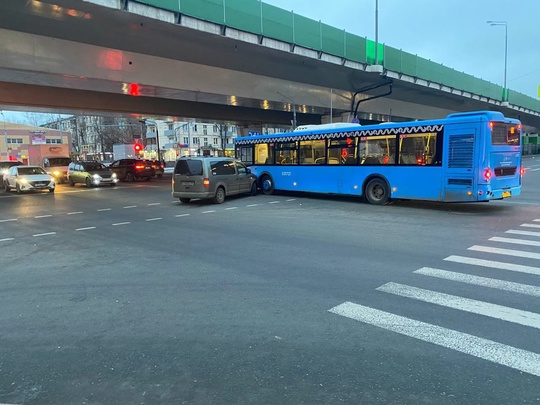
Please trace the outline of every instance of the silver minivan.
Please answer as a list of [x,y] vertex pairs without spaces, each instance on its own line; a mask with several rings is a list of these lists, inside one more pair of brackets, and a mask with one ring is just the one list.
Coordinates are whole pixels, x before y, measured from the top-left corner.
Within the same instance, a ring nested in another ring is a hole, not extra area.
[[187,203],[192,199],[213,199],[214,202],[220,204],[224,202],[226,196],[247,193],[253,195],[257,195],[257,181],[256,176],[251,173],[250,169],[238,160],[232,158],[222,157],[210,157],[199,156],[195,157],[182,157],[177,160],[174,169],[172,177],[172,196],[179,199],[182,203]]

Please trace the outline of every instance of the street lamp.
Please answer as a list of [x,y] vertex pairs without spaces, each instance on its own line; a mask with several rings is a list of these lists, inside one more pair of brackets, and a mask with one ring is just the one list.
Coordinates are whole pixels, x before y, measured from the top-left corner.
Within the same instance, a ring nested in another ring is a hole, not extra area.
[[143,121],[146,127],[147,122],[148,123],[155,126],[156,130],[156,137],[157,155],[157,160],[161,162],[160,151],[159,138],[158,125],[155,121],[146,119]]
[[505,21],[490,21],[492,20],[486,22],[492,26],[497,26],[497,25],[506,27],[505,28],[505,65],[504,70],[503,101],[506,101],[507,95],[507,52],[508,46],[507,42],[508,37],[507,32],[507,22]]
[[293,106],[293,119],[292,123],[293,127],[293,130],[296,129],[296,122],[297,124],[296,115],[296,106],[294,100],[286,96],[279,92],[276,92],[280,95],[286,99],[292,102]]

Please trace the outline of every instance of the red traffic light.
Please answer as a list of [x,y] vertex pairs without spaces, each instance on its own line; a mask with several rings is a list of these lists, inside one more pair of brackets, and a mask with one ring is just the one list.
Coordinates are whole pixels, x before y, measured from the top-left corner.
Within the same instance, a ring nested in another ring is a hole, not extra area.
[[142,145],[138,143],[134,144],[134,149],[136,153],[140,153],[142,150]]

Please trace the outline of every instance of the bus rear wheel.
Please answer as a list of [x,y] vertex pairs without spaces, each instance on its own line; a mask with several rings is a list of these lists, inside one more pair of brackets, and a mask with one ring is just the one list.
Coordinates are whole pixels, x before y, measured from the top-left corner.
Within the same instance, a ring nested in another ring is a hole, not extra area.
[[365,196],[368,202],[373,205],[383,205],[389,202],[389,189],[387,183],[383,179],[379,178],[374,178],[368,182],[365,188]]
[[271,195],[274,191],[274,187],[273,182],[270,176],[266,175],[264,175],[261,180],[261,187],[263,194],[267,195]]

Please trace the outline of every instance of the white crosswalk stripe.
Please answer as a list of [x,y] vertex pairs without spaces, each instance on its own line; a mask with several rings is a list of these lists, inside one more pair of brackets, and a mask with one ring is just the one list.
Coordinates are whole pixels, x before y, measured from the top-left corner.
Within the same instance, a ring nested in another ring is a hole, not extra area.
[[349,302],[345,302],[329,310],[329,312],[394,332],[470,355],[540,377],[540,354],[520,349],[464,333],[397,315]]
[[423,289],[397,283],[390,282],[376,289],[376,290],[385,292],[434,304],[467,312],[486,316],[535,328],[540,329],[540,315],[532,312],[511,308],[499,305],[443,293]]
[[460,273],[426,267],[414,271],[414,273],[464,283],[512,292],[539,297],[540,297],[540,287],[528,285],[490,278],[476,276]]
[[536,275],[540,275],[540,267],[537,267],[494,261],[474,258],[452,255],[443,260],[454,262],[473,265],[487,267],[501,270],[505,270],[530,274]]
[[[400,334],[464,353],[540,377],[540,354],[457,331],[350,302],[345,302],[329,310],[329,312]],[[540,266],[504,262],[481,258],[452,255],[443,259],[446,264],[461,265],[456,271],[423,266],[412,273],[418,275],[436,278],[446,281],[437,285],[437,289],[441,289],[451,292],[460,285],[467,284],[536,298],[540,297],[540,286],[499,279],[497,275],[504,271],[540,276]],[[380,292],[417,301],[502,321],[509,327],[516,325],[532,328],[536,330],[540,329],[540,313],[511,307],[440,291],[435,291],[393,282],[389,282],[375,289]],[[532,230],[512,229],[504,233],[519,236],[515,238],[495,236],[487,239],[491,242],[526,246],[529,251],[478,245],[470,246],[467,250],[474,256],[474,251],[488,255],[498,255],[519,258],[522,262],[526,260],[540,260],[540,252],[530,251],[535,247],[540,247],[539,219],[535,219],[530,222],[519,225]],[[467,266],[476,266],[476,271],[483,269],[491,270],[489,278],[467,273]],[[468,290],[470,295],[475,290]]]

